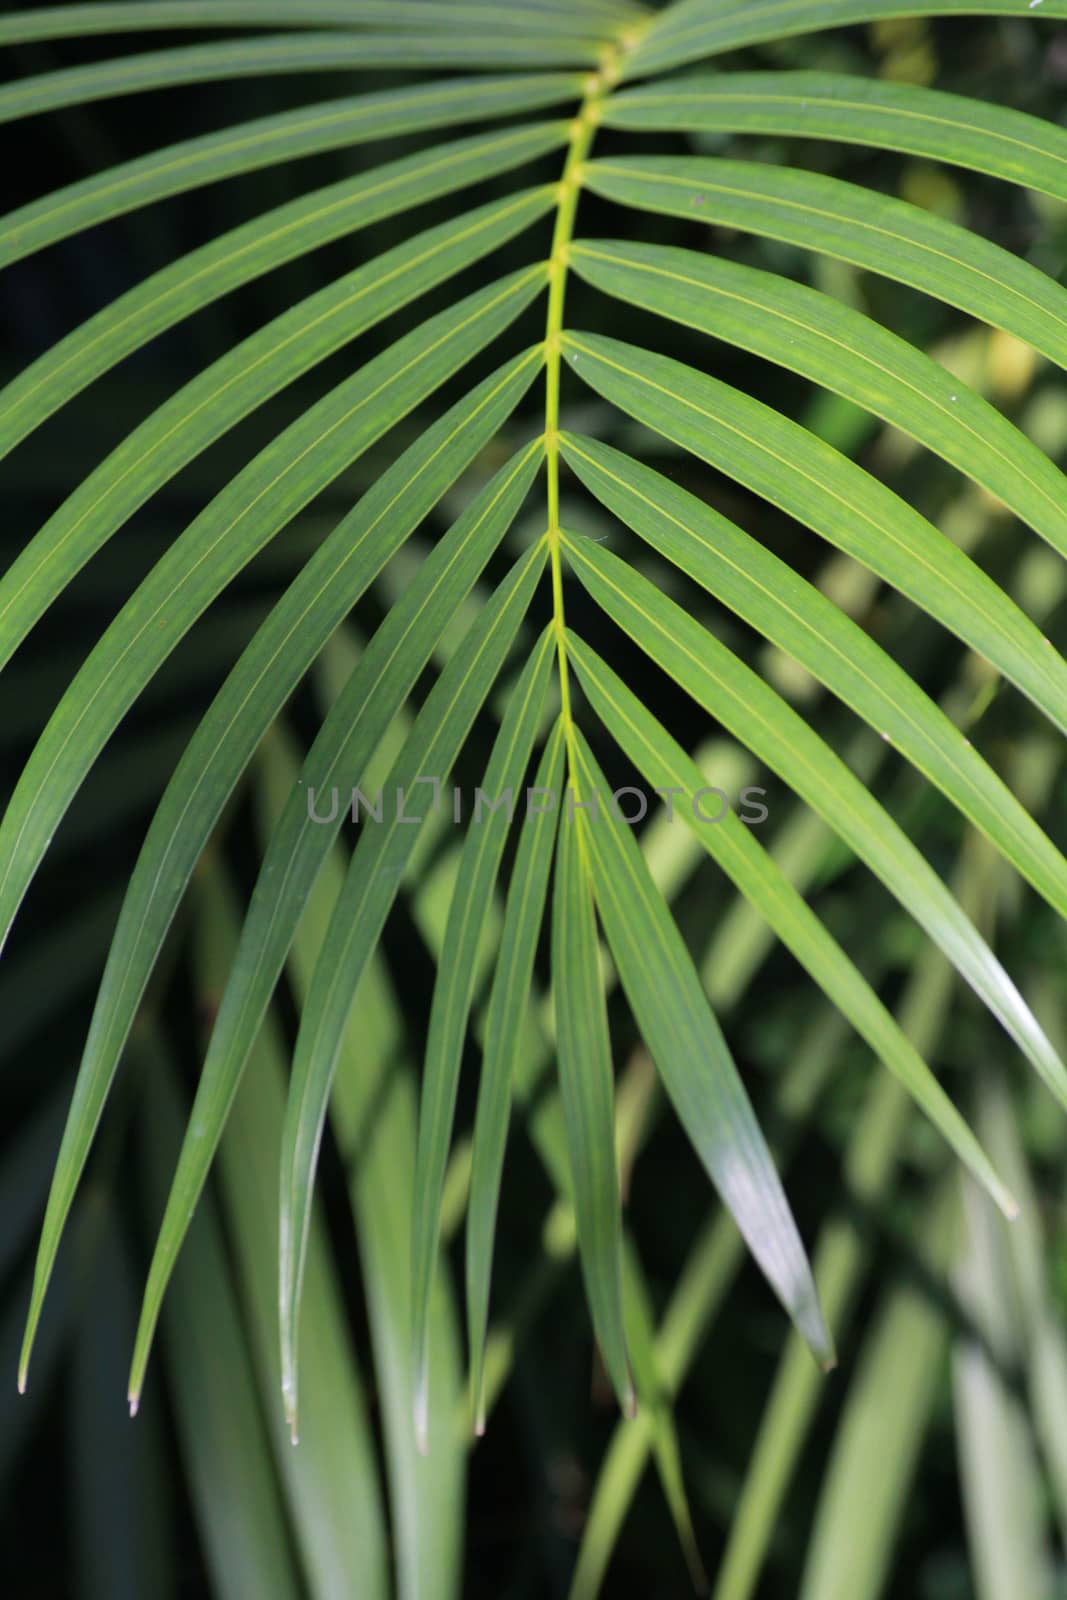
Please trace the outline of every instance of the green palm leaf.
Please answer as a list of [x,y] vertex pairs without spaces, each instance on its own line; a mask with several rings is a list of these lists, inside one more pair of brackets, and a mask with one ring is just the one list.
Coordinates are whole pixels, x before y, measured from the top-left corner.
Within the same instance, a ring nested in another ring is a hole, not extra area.
[[[416,1198],[412,1247],[413,1361],[416,1378],[416,1427],[425,1448],[427,1423],[426,1400],[429,1353],[429,1308],[439,1236],[440,1208],[451,1138],[462,1053],[473,997],[476,963],[513,812],[515,792],[521,785],[541,722],[555,640],[546,632],[511,693],[480,789],[475,791],[474,809],[450,907],[443,949],[432,999],[422,1085],[415,1183]],[[479,808],[483,794],[491,808],[487,820],[480,817]]]
[[[407,1258],[416,1141],[414,1077],[399,1056],[403,1029],[396,996],[379,954],[367,968],[343,1044],[331,1100],[331,1124],[349,1175],[349,1194],[357,1232],[379,1400],[390,1503],[397,1594],[401,1600],[421,1600],[439,1594],[446,1600],[459,1593],[461,1550],[459,1521],[464,1495],[465,1462],[457,1431],[451,1437],[444,1423],[455,1415],[459,1386],[459,1363],[455,1322],[447,1278],[440,1273],[432,1305],[433,1351],[430,1404],[436,1444],[432,1460],[418,1454],[411,1425],[413,1380],[406,1358],[410,1327],[410,1275]],[[288,963],[298,1003],[303,1008],[345,873],[345,853],[336,844],[329,854],[296,931]],[[264,845],[272,838],[299,775],[299,760],[279,729],[263,743],[255,796],[259,829]],[[338,634],[325,654],[347,660],[346,641]],[[277,1327],[272,1319],[271,1340],[277,1346]]]
[[[311,820],[309,796],[322,793],[344,775],[364,781],[367,763],[422,667],[451,610],[500,541],[530,483],[536,446],[503,469],[453,527],[406,596],[385,621],[326,720],[269,843],[229,981],[222,996],[194,1108],[194,1118],[182,1152],[149,1275],[131,1369],[130,1395],[139,1394],[155,1324],[171,1268],[207,1173],[250,1048],[315,883],[347,809],[338,803],[332,823]],[[107,1057],[98,1055],[91,1080],[98,1098]],[[412,464],[401,457],[397,479],[406,480]],[[139,941],[133,942],[133,960],[138,960]],[[147,880],[155,892],[155,873]],[[167,828],[160,829],[166,849]],[[117,1005],[107,1009],[115,1019]]]
[[[233,670],[191,742],[161,802],[135,869],[100,990],[46,1216],[27,1348],[70,1203],[135,1013],[172,918],[204,845],[256,744],[331,631],[400,541],[464,466],[532,378],[533,365],[523,357],[507,373],[486,380],[401,458],[339,526],[305,568]],[[536,449],[531,448],[453,530],[404,606],[396,609],[340,713],[323,728],[322,749],[342,729],[331,756],[334,767],[349,759],[359,769],[425,658],[396,647],[412,629],[412,618],[432,628],[430,602],[441,612],[502,535],[531,478]],[[152,1270],[135,1354],[131,1396],[136,1398],[165,1281],[208,1167],[255,1028],[246,1022],[246,992],[235,1010],[240,1023],[237,1060],[221,1071],[223,1088],[216,1085],[235,1002],[227,989],[195,1107],[196,1134],[184,1154]],[[309,823],[302,789],[294,798],[294,823],[315,855],[310,872],[295,874],[299,886],[292,916],[283,918],[272,884],[269,926],[278,949],[266,983],[261,975],[254,1018],[257,1026],[293,935],[296,916],[332,835]],[[375,670],[375,662],[386,664],[375,685],[375,719],[369,734],[349,714],[349,705]],[[291,826],[264,867],[267,879],[286,843],[292,849]],[[310,766],[309,788],[323,788],[332,774]],[[261,932],[251,911],[241,953]],[[245,975],[250,964],[239,962],[235,971]],[[286,861],[283,882],[293,867]]]
[[[1017,16],[1027,14],[1009,0],[826,0],[758,0],[744,7],[721,7],[712,0],[684,0],[669,7],[636,45],[625,67],[624,76],[643,76],[744,46],[835,27],[899,17],[1004,15]],[[1043,23],[1067,17],[1067,0],[1040,0],[1040,8],[1028,2],[1026,10]]]
[[[587,541],[580,545],[569,539],[567,556],[585,585],[609,614],[661,667],[795,789],[874,871],[941,947],[1024,1052],[1058,1098],[1067,1103],[1067,1072],[1012,982],[923,857],[843,763],[781,698],[706,630],[625,563]],[[1015,1204],[988,1173],[986,1181],[1010,1215]]]
[[508,893],[505,915],[489,1002],[473,1140],[472,1165],[466,1227],[467,1313],[470,1352],[471,1398],[475,1433],[482,1434],[485,1424],[485,1350],[493,1243],[515,1072],[523,1037],[522,1025],[529,1003],[537,945],[545,906],[559,814],[559,804],[546,803],[561,793],[564,767],[563,720],[558,720],[547,742],[534,781],[535,799],[526,813]]
[[934,451],[995,496],[1062,554],[1067,554],[1067,479],[1031,441],[981,398],[933,361],[865,316],[826,296],[768,273],[679,249],[598,241],[575,245],[570,255],[577,274],[622,299],[769,359],[872,411]]
[[[301,1283],[315,1166],[337,1054],[361,973],[375,945],[398,888],[398,875],[414,848],[420,828],[401,825],[402,801],[396,799],[382,824],[370,827],[362,836],[337,903],[301,1021],[283,1143],[281,1235],[282,1382],[287,1414],[295,1428],[297,1400],[297,1336]],[[444,781],[518,631],[547,554],[541,542],[513,569],[436,683],[389,778],[388,791],[408,796],[424,774]]]
[[609,787],[578,730],[574,734],[581,793],[601,799],[597,810],[581,831],[607,936],[628,999],[683,1126],[765,1276],[820,1363],[828,1369],[835,1359],[801,1241],[757,1122],[724,1039],[707,1002],[685,946],[631,833],[615,814]]
[[[611,1048],[599,961],[589,833],[575,812],[561,824],[556,858],[552,926],[552,973],[558,1071],[573,1192],[579,1253],[593,1323],[604,1360],[624,1414],[631,1415],[635,1405],[623,1313],[621,1207],[615,1145],[613,1108],[614,1086]],[[576,807],[592,803],[584,771],[576,762],[573,730],[567,730],[569,798]]]
[[[702,1227],[679,1278],[655,1339],[655,1354],[663,1388],[674,1395],[699,1353],[703,1340],[743,1262],[745,1248],[728,1212],[719,1211]],[[631,1425],[618,1425],[592,1500],[570,1592],[570,1600],[593,1600],[601,1591],[605,1570],[653,1441],[651,1419],[642,1411]],[[802,1127],[835,1068],[844,1024],[840,1014],[826,1007],[802,1033],[775,1095],[776,1110],[785,1118],[785,1134],[795,1133]],[[802,1355],[804,1377],[817,1384],[819,1379],[805,1351]],[[792,1152],[776,1149],[776,1160]]]
[[1067,729],[1067,665],[1024,614],[962,551],[871,476],[810,433],[755,400],[678,362],[600,336],[567,334],[566,356],[585,382],[643,422],[766,497],[889,582],[992,662],[1062,729]]
[[583,168],[583,180],[598,194],[641,209],[722,224],[830,255],[919,289],[1011,333],[1061,367],[1067,367],[1067,291],[1035,267],[968,230],[917,207],[821,174],[705,157],[642,157],[591,161]]
[[991,838],[1057,909],[1067,912],[1067,864],[1005,783],[994,775],[961,732],[871,638],[763,546],[664,477],[605,446],[564,435],[563,454],[589,488],[640,536],[777,645],[790,653],[915,765]]
[[972,169],[1067,199],[1067,132],[1046,121],[962,96],[876,78],[816,72],[783,71],[771,73],[734,73],[685,78],[612,96],[601,117],[605,126],[637,130],[779,134],[839,141],[899,151]]
[[144,683],[214,597],[270,537],[368,446],[513,320],[543,286],[544,270],[534,267],[479,292],[410,333],[319,402],[254,459],[175,543],[113,623],[67,692],[25,768],[0,828],[0,859],[6,863],[0,882],[0,936],[7,931],[51,835],[87,770]]
[[[456,78],[333,101],[260,119],[173,145],[60,189],[7,213],[0,221],[0,264],[7,265],[81,230],[168,197],[275,164],[388,137],[485,120],[578,98],[582,80],[576,75],[540,75]],[[378,171],[382,180],[433,164],[434,154],[389,163]],[[303,201],[282,209],[284,215],[299,216]],[[255,229],[238,230],[245,237]]]
[[[194,1506],[214,1578],[221,1591],[246,1600],[267,1592],[295,1600],[301,1589],[294,1556],[288,1544],[284,1510],[270,1455],[269,1439],[256,1392],[253,1368],[226,1262],[225,1245],[214,1208],[202,1215],[181,1268],[182,1291],[167,1308],[167,1362],[173,1374],[177,1423]],[[157,1184],[181,1129],[182,1109],[172,1067],[159,1053],[159,1040],[150,1034],[142,1047],[153,1067],[152,1117],[148,1119],[145,1186],[152,1201],[161,1198]]]
[[[0,387],[0,459],[11,456],[10,564],[0,579],[0,667],[13,704],[0,744],[19,760],[0,825],[0,949],[46,856],[81,892],[87,848],[107,866],[151,814],[118,916],[110,878],[73,914],[67,884],[0,977],[3,1040],[33,1084],[35,1034],[104,970],[47,1200],[20,1366],[21,1385],[78,1185],[110,1217],[125,1202],[110,1177],[122,1129],[92,1148],[127,1046],[146,1080],[151,1204],[165,1200],[134,1343],[128,1395],[138,1409],[156,1325],[204,1563],[219,1592],[452,1598],[481,1558],[461,1549],[467,1466],[450,1254],[465,1202],[470,1406],[477,1434],[514,1365],[548,1385],[529,1437],[562,1432],[559,1375],[529,1339],[577,1260],[605,1370],[630,1424],[608,1451],[572,1579],[574,1600],[597,1594],[649,1454],[692,1576],[701,1575],[678,1390],[748,1250],[795,1325],[724,1541],[716,1600],[753,1593],[778,1519],[799,1551],[785,1494],[809,1429],[834,1338],[844,1343],[871,1255],[849,1217],[831,1216],[810,1263],[778,1173],[816,1114],[860,1204],[917,1215],[893,1176],[905,1158],[939,1197],[949,1150],[1008,1214],[1063,1165],[1043,1088],[1067,1106],[1067,1070],[1041,1023],[1067,892],[1051,797],[1067,728],[1067,667],[1059,651],[1067,530],[1061,406],[1045,361],[1067,371],[1067,305],[1054,232],[1067,194],[1067,131],[1022,111],[924,85],[945,62],[945,88],[973,85],[1005,42],[1005,100],[1049,108],[1060,0],[251,0],[92,0],[9,11],[0,22],[15,67],[0,90],[0,126],[52,113],[63,186],[41,194],[16,177],[0,243],[19,307],[70,264],[94,291],[71,315],[17,326],[31,360]],[[1047,1582],[1040,1472],[1065,1477],[1051,1424],[1067,1370],[1043,1260],[1056,1232],[1031,1223],[1010,1247],[971,1192],[973,1230],[958,1282],[982,1337],[957,1339],[957,1418],[975,1584],[992,1596]],[[804,1593],[879,1592],[934,1392],[943,1321],[911,1290],[887,1300],[840,1433],[808,1558],[781,1580]],[[994,1016],[1040,1077],[979,1121],[1003,1180],[928,1065],[961,976],[973,992],[936,1064],[970,1071]],[[688,1266],[672,1295],[668,1250],[641,1258],[655,1152],[685,1135],[724,1206],[696,1222]],[[533,1151],[539,1256],[489,1328],[490,1287],[512,1103]],[[93,1527],[96,1395],[76,1408],[78,1537],[100,1588],[144,1574]],[[112,1370],[95,1352],[123,1328],[137,1226],[99,1257],[105,1306],[75,1343],[75,1382]],[[758,760],[794,791],[763,842],[710,784],[756,782]],[[701,1513],[716,1516],[750,1385],[738,1384],[703,1455]],[[668,799],[646,828],[623,820],[598,762],[602,752]],[[207,1051],[190,1112],[168,1061],[171,1020]],[[360,1258],[351,1298],[338,1296],[333,1245],[352,1221]],[[452,771],[482,773],[481,815],[440,802]],[[857,1115],[852,1028],[884,1065]],[[796,960],[822,994],[798,988],[801,1021],[768,999]],[[942,47],[964,17],[1006,18],[953,61]],[[469,1034],[482,1052],[473,1130],[458,1091]],[[752,1344],[747,1292],[730,1304],[724,1349]],[[314,1194],[326,1122],[330,1123],[329,1239]],[[897,1428],[893,1469],[866,1495],[884,1427]],[[1051,726],[1018,744],[1015,689]],[[965,829],[982,873],[941,874]],[[363,1405],[358,1355],[364,1315],[377,1404]],[[637,1038],[624,1062],[608,1003],[628,1008]],[[261,860],[229,830],[250,801]],[[1010,1393],[991,1356],[1019,1364],[1027,1384]],[[290,1014],[295,1042],[286,1085],[278,1021]],[[16,1266],[28,1203],[9,1196]],[[124,245],[152,233],[149,277]],[[863,1516],[872,1536],[854,1563],[845,1545]],[[928,1367],[912,1374],[901,1352],[914,1332]],[[223,851],[252,889],[235,904]],[[947,163],[975,177],[942,179],[914,163]],[[523,510],[543,461],[544,506]],[[158,1428],[137,1461],[162,1460]]]
[[849,1020],[941,1128],[985,1182],[1008,1206],[1013,1203],[975,1139],[927,1067],[850,961],[770,859],[765,857],[746,825],[729,811],[720,821],[708,827],[700,796],[708,793],[702,774],[602,661],[571,634],[569,647],[589,699],[621,746],[660,792],[681,797],[680,813],[710,854],[714,856]]
[[0,88],[0,124],[57,109],[162,88],[269,75],[368,69],[494,68],[595,67],[601,46],[595,38],[556,41],[540,33],[494,35],[484,27],[434,31],[422,37],[417,33],[296,33],[138,53],[115,60],[43,73]]
[[[538,125],[444,144],[431,153],[401,159],[354,180],[347,180],[270,212],[165,268],[88,320],[21,373],[0,395],[0,428],[10,449],[102,373],[167,329],[239,285],[332,239],[347,236],[381,219],[508,170],[565,142],[566,127]],[[410,251],[396,260],[406,274],[413,268]],[[380,279],[390,278],[389,263],[381,262]],[[322,311],[323,301],[308,311]]]
[[[48,39],[187,27],[199,29],[273,25],[299,28],[342,27],[353,30],[365,27],[411,28],[420,31],[452,32],[459,23],[486,25],[490,8],[487,0],[455,0],[444,7],[435,0],[126,0],[122,3],[52,6],[43,12],[21,12],[0,20],[0,45]],[[635,9],[623,3],[600,3],[596,0],[579,0],[568,8],[551,5],[553,35],[589,35],[598,14],[605,19],[622,18]],[[492,6],[493,29],[505,32],[534,30],[544,17],[543,0],[525,4],[512,0],[507,8]]]
[[[249,1342],[302,1565],[315,1596],[340,1598],[357,1578],[361,1593],[387,1595],[386,1550],[374,1441],[338,1295],[333,1261],[321,1214],[313,1220],[310,1243],[305,1337],[309,1351],[304,1449],[293,1452],[276,1408],[278,1354],[272,1317],[275,1288],[273,1237],[263,1223],[277,1210],[276,1175],[285,1096],[284,1050],[274,1018],[257,1043],[255,1069],[237,1102],[223,1142],[219,1166],[223,1195],[239,1261],[239,1284],[248,1312]],[[240,924],[235,899],[216,862],[211,862],[197,884],[195,957],[197,986],[207,1017],[226,976]]]
[[[155,412],[75,491],[18,556],[0,582],[1,665],[54,599],[109,536],[159,487],[238,420],[295,377],[397,309],[511,237],[550,209],[550,190],[498,202],[421,234],[299,304],[214,363]],[[23,424],[7,414],[12,443]],[[520,301],[526,285],[514,279],[509,287]]]

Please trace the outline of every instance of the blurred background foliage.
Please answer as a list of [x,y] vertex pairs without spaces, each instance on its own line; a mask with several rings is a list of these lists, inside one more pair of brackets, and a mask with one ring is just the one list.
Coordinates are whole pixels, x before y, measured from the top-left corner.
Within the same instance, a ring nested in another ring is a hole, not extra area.
[[[539,389],[381,576],[272,731],[202,867],[143,1011],[69,1231],[25,1398],[13,1383],[36,1231],[119,896],[164,783],[218,680],[300,563],[419,423],[409,418],[335,483],[211,606],[126,721],[59,831],[0,972],[0,1035],[6,1110],[0,1158],[0,1555],[5,1593],[28,1597],[373,1595],[391,1566],[404,1596],[683,1596],[704,1567],[718,1599],[1038,1600],[1067,1593],[1067,1130],[1051,1099],[892,901],[818,821],[647,666],[576,588],[569,615],[643,693],[723,790],[763,783],[770,816],[760,837],[877,987],[982,1133],[1025,1207],[1010,1229],[961,1175],[942,1142],[685,833],[651,821],[641,841],[674,906],[781,1164],[839,1344],[840,1368],[823,1380],[767,1295],[664,1101],[625,1007],[611,999],[626,1226],[644,1271],[627,1286],[634,1353],[656,1372],[662,1411],[623,1424],[592,1350],[569,1209],[557,1186],[558,1111],[535,1018],[506,1171],[498,1236],[488,1434],[470,1449],[441,1430],[428,1462],[415,1456],[403,1371],[416,1079],[459,836],[446,826],[423,838],[352,1023],[363,1069],[342,1060],[323,1160],[308,1289],[305,1421],[300,1449],[290,1449],[277,1398],[274,1310],[276,1174],[285,1067],[309,967],[341,866],[339,854],[305,924],[168,1299],[160,1347],[136,1422],[127,1419],[123,1386],[140,1293],[205,1036],[267,827],[349,665],[437,534],[540,419]],[[1067,847],[1062,748],[1031,708],[918,610],[776,510],[568,385],[566,417],[669,471],[788,559],[904,663],[1010,781],[1060,848]],[[643,548],[632,557],[774,683],[848,759],[947,880],[1004,959],[1062,1053],[1065,931],[920,778],[799,668]],[[150,408],[268,318],[395,241],[398,225],[383,222],[255,280],[152,342],[35,432],[5,463],[2,563]],[[3,380],[154,269],[287,198],[404,153],[410,139],[319,155],[197,190],[97,227],[6,270],[0,306]],[[78,576],[17,656],[1,690],[0,781],[7,788],[74,669],[139,580],[227,476],[352,364],[347,349],[253,414],[167,484]],[[859,460],[974,555],[1067,652],[1063,564],[953,469],[854,406],[738,350],[708,343],[706,364]],[[1064,122],[1067,35],[1020,18],[892,22],[765,45],[719,64],[841,70],[958,91]],[[7,208],[145,151],[240,120],[381,83],[349,72],[204,85],[62,111],[2,130]],[[906,288],[788,246],[714,229],[731,256],[812,283],[923,346],[1067,466],[1067,389],[1030,349]],[[838,174],[964,223],[1065,281],[1067,207],[1018,188],[898,155],[814,141],[658,135],[643,148],[704,150]],[[441,1280],[435,1314],[436,1401],[459,1415],[465,1399],[454,1270]],[[612,210],[611,231],[703,248],[703,225]],[[8,51],[13,77],[99,57],[99,41]],[[446,1231],[455,1244],[467,1176],[461,1135],[446,1191]],[[632,310],[656,348],[693,359],[692,335]],[[541,528],[531,504],[489,571],[484,590]],[[478,266],[408,310],[411,324],[481,282]],[[598,512],[564,479],[564,522],[599,537]],[[610,310],[575,278],[567,291],[577,322],[594,329]],[[459,783],[478,783],[494,731],[480,718]],[[478,1052],[469,1046],[458,1125],[470,1128]],[[596,756],[620,784],[631,775],[606,739]],[[581,199],[582,230],[599,232],[598,200]],[[363,355],[396,337],[392,327],[363,335]],[[628,148],[626,135],[604,131],[598,152]]]

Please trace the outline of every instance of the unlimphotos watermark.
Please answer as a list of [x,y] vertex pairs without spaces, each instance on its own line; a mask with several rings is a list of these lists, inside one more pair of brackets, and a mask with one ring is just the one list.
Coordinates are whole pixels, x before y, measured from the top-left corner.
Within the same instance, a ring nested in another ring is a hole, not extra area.
[[714,826],[734,812],[746,826],[758,826],[768,819],[765,788],[747,785],[732,799],[725,790],[710,785],[691,792],[681,787],[655,788],[650,792],[634,786],[623,786],[603,796],[595,790],[583,798],[568,786],[561,792],[534,785],[517,791],[509,787],[494,796],[478,786],[470,793],[452,786],[450,805],[440,778],[418,775],[410,786],[378,791],[372,799],[356,787],[345,793],[335,786],[326,791],[307,788],[307,814],[310,821],[322,825],[334,824],[348,815],[354,823],[365,822],[416,825],[445,810],[455,824],[479,824],[502,810],[511,824],[518,814],[524,823],[558,812],[564,821],[572,821],[577,813],[592,822],[610,818],[634,827],[645,819],[654,801],[663,802],[668,822],[680,818]]

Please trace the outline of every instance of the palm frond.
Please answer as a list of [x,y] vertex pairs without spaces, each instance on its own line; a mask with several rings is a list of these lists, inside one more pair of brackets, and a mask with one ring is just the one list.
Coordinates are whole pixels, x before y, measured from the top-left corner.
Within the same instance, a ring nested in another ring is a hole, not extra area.
[[[521,1330],[565,1261],[578,1260],[607,1378],[636,1427],[611,1447],[578,1560],[574,1596],[595,1595],[646,1457],[653,1454],[692,1573],[701,1567],[671,1401],[747,1247],[794,1325],[725,1550],[718,1600],[752,1594],[819,1387],[856,1301],[866,1254],[849,1222],[831,1217],[810,1260],[777,1167],[790,1141],[762,1127],[736,1054],[731,1017],[779,940],[826,996],[772,1100],[808,1109],[846,1023],[891,1071],[871,1084],[843,1167],[864,1202],[887,1194],[916,1103],[968,1172],[972,1236],[959,1281],[993,1338],[1002,1278],[1019,1293],[1035,1407],[1062,1398],[1067,1380],[1031,1225],[1011,1252],[971,1178],[1009,1215],[1032,1184],[1002,1105],[984,1100],[980,1142],[931,1067],[960,975],[1063,1108],[1067,1066],[997,948],[985,896],[1027,886],[1054,928],[1067,914],[1067,862],[982,719],[1002,688],[1061,736],[1067,729],[1067,668],[1016,554],[1010,572],[859,439],[906,440],[948,493],[1033,531],[1051,562],[1067,555],[1067,482],[1032,427],[935,346],[919,349],[855,290],[861,273],[975,320],[1036,360],[1067,369],[1067,291],[1040,263],[877,186],[766,159],[784,139],[942,163],[1064,203],[1067,133],[1029,113],[912,83],[811,68],[803,37],[835,26],[934,17],[1064,18],[1067,0],[679,1],[650,10],[626,0],[134,0],[9,12],[0,39],[46,69],[0,86],[0,123],[217,83],[226,122],[32,198],[0,220],[0,267],[170,199],[317,157],[314,181],[170,260],[67,332],[0,389],[0,458],[196,315],[290,267],[301,286],[188,369],[18,544],[0,584],[0,664],[21,699],[4,744],[33,739],[0,819],[0,948],[49,857],[94,846],[109,820],[79,793],[124,755],[108,745],[192,636],[217,692],[136,748],[121,815],[158,800],[122,899],[102,892],[48,946],[55,1004],[96,970],[79,946],[109,947],[47,1202],[19,1371],[26,1369],[78,1186],[127,1049],[149,1082],[150,1204],[163,1207],[134,1345],[128,1395],[136,1410],[161,1315],[196,1514],[216,1581],[227,1592],[389,1593],[388,1519],[401,1594],[457,1593],[464,1470],[453,1293],[441,1250],[465,1206],[470,1418],[479,1434],[510,1359],[490,1323],[490,1280],[509,1126],[523,1122],[550,1193],[538,1288],[508,1316]],[[909,1328],[933,1359],[954,1334],[906,1289],[888,1297],[840,1429],[801,1592],[878,1594],[913,1455],[868,1505],[871,1545],[860,1567],[837,1561],[890,1392],[899,1429],[917,1440],[931,1396],[897,1361]],[[668,1105],[725,1207],[700,1235],[663,1320],[625,1216],[624,1181]],[[161,558],[139,567],[89,652],[40,677],[23,665],[92,560],[126,525],[175,495]],[[314,1189],[326,1126],[347,1160],[385,1447],[385,1490]],[[977,1465],[985,1436],[1007,1439],[1022,1481],[1043,1449],[1062,1495],[1065,1464],[1053,1438],[1028,1439],[976,1350],[957,1342],[958,1412],[972,1507],[1006,1491]],[[150,992],[192,890],[196,989],[212,1015],[190,1111]],[[851,951],[833,896],[864,868],[930,942],[911,951],[901,1003],[887,951]],[[703,738],[726,732],[734,771],[772,771],[797,801],[768,848],[732,809],[712,821]],[[392,988],[384,936],[398,905],[412,916],[433,967],[421,1080],[412,1069],[411,997]],[[974,1533],[975,1566],[991,1596],[1044,1570],[1044,1526],[1019,1514],[1000,1546]],[[247,792],[258,812],[258,858],[243,906],[217,854],[228,814]],[[7,977],[27,993],[0,1031],[13,1049],[41,1023],[42,965],[30,945]],[[242,89],[282,80],[300,98],[326,73],[355,92],[249,118]],[[710,858],[724,921],[695,951],[687,903]],[[455,1138],[468,1036],[482,1052],[472,1138]],[[443,796],[487,728],[474,814]],[[266,604],[240,587],[273,541],[286,549]],[[287,975],[297,1016],[289,1086],[273,991]],[[897,641],[912,623],[947,665],[940,677]],[[942,1271],[945,1178],[936,1174],[928,1224]],[[636,772],[669,806],[649,822],[624,778]],[[194,1433],[227,1391],[235,1435]],[[212,488],[189,512],[181,474],[198,460]],[[200,1300],[219,1307],[217,1366],[201,1356],[209,1327]],[[630,1023],[642,1043],[617,1080],[616,1053]],[[236,1556],[212,1498],[235,1504]],[[834,582],[846,570],[865,601],[850,608]],[[965,838],[954,889],[940,867]],[[281,1352],[267,1314],[279,1292]],[[523,511],[543,466],[540,509]],[[285,1418],[263,1399],[280,1382]]]

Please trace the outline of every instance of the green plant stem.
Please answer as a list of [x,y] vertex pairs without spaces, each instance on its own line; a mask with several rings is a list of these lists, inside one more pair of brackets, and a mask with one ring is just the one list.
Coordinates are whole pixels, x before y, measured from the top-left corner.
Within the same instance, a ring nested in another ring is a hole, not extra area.
[[573,779],[572,722],[566,649],[559,509],[559,411],[562,331],[570,245],[572,240],[580,188],[582,166],[590,152],[604,99],[619,78],[621,55],[634,42],[629,35],[605,50],[599,70],[586,80],[586,91],[574,121],[559,190],[550,257],[550,280],[545,331],[545,431],[547,514],[554,624],[557,640],[561,703],[568,753],[568,766]]

